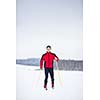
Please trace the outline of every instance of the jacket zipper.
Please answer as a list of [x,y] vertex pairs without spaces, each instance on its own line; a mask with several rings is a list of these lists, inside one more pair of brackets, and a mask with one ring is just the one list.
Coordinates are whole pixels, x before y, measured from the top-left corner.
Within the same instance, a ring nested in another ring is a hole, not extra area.
[[48,54],[48,67],[50,67],[49,64],[50,66],[50,62],[49,59],[50,61],[49,53]]

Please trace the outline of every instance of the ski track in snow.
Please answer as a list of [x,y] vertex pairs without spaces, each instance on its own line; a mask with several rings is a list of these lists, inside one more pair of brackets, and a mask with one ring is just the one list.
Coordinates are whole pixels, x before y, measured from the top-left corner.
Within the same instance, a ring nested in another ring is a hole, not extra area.
[[55,87],[53,90],[51,87],[51,81],[50,76],[49,74],[48,83],[48,88],[47,92],[43,87],[44,79],[44,70],[40,71],[41,70],[36,70],[40,68],[38,66],[34,67],[36,66],[30,66],[16,65],[16,85],[17,83],[16,90],[16,100],[83,100],[83,72],[79,71],[57,71],[57,69],[54,73],[55,81]]

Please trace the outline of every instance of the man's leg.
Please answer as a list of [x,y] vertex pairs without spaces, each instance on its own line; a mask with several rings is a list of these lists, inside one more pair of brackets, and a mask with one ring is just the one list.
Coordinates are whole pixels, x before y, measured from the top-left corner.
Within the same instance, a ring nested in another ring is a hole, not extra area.
[[47,84],[48,78],[48,68],[45,68],[45,77],[44,84],[44,88],[47,88]]
[[49,71],[50,73],[52,84],[52,89],[54,86],[54,72],[52,67]]

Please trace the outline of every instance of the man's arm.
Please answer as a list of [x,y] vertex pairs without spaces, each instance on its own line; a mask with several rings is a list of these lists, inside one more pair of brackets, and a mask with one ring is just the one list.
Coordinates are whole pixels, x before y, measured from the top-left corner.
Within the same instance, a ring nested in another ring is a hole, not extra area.
[[43,67],[44,55],[42,55],[40,62],[40,69],[44,68]]
[[56,55],[57,54],[54,54],[54,58],[58,63],[59,59]]

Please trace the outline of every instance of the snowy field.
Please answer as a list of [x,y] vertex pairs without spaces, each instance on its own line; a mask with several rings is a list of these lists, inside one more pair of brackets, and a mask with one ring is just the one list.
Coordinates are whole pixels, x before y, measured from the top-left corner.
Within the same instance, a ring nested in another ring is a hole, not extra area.
[[31,66],[16,65],[16,85],[17,83],[16,90],[17,90],[16,93],[17,93],[16,96],[16,100],[83,100],[83,72],[79,71],[57,71],[56,69],[55,74],[55,89],[52,89],[51,86],[51,82],[50,77],[49,75],[48,86],[48,91],[44,90],[43,86],[44,80],[44,71],[42,70],[43,71],[37,70],[40,68],[36,66],[33,67]]

